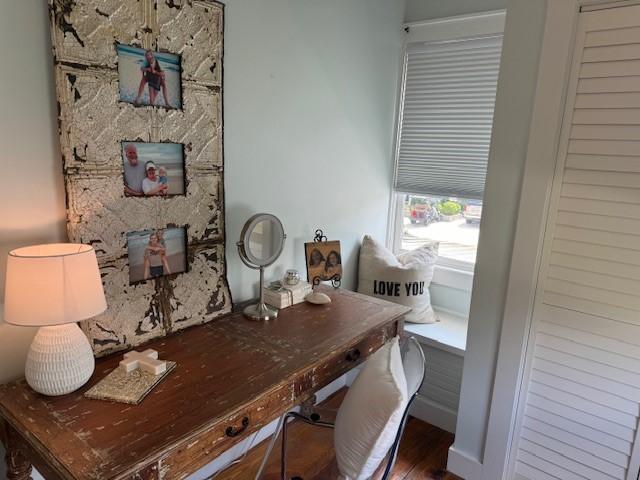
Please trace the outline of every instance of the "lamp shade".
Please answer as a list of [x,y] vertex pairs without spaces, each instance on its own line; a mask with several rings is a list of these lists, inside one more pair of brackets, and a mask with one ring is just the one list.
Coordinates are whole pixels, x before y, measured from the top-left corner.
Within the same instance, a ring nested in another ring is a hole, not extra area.
[[77,322],[91,317],[105,311],[107,307],[95,252],[91,246],[80,244],[47,244],[19,248],[8,253],[6,277],[4,320],[10,324],[26,326],[49,326]]

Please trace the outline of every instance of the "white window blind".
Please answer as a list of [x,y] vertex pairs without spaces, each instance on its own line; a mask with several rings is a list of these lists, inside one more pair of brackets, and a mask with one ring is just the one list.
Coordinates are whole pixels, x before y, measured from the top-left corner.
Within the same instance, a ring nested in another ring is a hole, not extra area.
[[398,192],[481,199],[484,188],[502,44],[502,34],[487,37],[428,43],[412,43],[407,46],[405,61],[405,72],[395,188]]

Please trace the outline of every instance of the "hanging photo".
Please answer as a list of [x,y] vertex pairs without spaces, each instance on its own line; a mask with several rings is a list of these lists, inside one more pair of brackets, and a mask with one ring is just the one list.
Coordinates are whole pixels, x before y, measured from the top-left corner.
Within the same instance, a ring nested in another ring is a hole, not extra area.
[[307,278],[310,283],[316,284],[322,281],[335,281],[339,282],[342,276],[342,266],[340,245],[340,241],[323,241],[317,242],[305,243],[305,252],[307,268]]
[[126,196],[176,196],[185,194],[185,182],[183,144],[167,143],[122,142],[124,191]]
[[155,106],[176,109],[182,109],[181,86],[181,70],[180,55],[158,52],[122,44],[117,44],[119,85],[120,100],[138,106]]
[[183,226],[178,228],[172,228],[148,230],[137,232],[131,232],[127,234],[127,246],[129,265],[129,279],[131,284],[151,279],[187,271],[186,250],[186,230]]

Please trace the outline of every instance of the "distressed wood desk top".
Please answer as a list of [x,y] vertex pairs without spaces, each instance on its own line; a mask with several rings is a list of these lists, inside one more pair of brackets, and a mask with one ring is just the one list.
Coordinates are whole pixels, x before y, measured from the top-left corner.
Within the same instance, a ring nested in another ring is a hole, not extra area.
[[95,373],[87,385],[75,393],[60,397],[44,397],[34,392],[22,381],[0,386],[0,414],[4,423],[4,441],[7,446],[10,478],[28,478],[28,473],[21,473],[31,462],[49,479],[180,479],[196,471],[227,449],[346,372],[402,330],[403,317],[408,308],[343,290],[325,290],[334,301],[327,306],[300,304],[283,310],[273,322],[253,322],[236,313],[207,324],[190,328],[172,336],[149,343],[147,347],[158,350],[161,358],[178,362],[176,369],[137,406],[86,399],[82,394],[119,364],[121,354],[97,360]]

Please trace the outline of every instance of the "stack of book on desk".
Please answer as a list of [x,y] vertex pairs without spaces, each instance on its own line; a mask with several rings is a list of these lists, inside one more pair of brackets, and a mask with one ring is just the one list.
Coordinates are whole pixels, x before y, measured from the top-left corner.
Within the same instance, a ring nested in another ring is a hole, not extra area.
[[264,299],[265,303],[280,309],[303,302],[305,298],[312,290],[312,286],[307,282],[302,281],[295,285],[283,285],[278,288],[278,287],[269,286],[264,288]]

